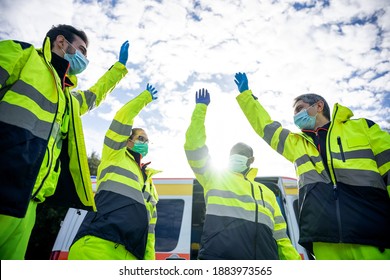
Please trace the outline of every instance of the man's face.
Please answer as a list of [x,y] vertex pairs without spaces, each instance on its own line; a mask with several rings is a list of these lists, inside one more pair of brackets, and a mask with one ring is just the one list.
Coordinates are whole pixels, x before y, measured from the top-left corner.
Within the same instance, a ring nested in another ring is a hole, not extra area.
[[74,42],[70,42],[64,38],[64,48],[68,54],[74,54],[76,51],[76,49],[80,51],[86,58],[87,56],[87,48],[86,44],[79,36],[75,35],[73,41]]
[[294,106],[294,115],[295,115],[305,109],[306,109],[308,114],[311,116],[312,116],[316,115],[317,111],[316,104],[318,103],[315,103],[311,105],[308,103],[306,103],[301,100],[299,100]]
[[130,150],[131,149],[134,147],[134,143],[135,141],[139,141],[143,143],[148,142],[149,142],[148,137],[145,131],[143,130],[136,130],[129,140],[128,139],[127,146]]

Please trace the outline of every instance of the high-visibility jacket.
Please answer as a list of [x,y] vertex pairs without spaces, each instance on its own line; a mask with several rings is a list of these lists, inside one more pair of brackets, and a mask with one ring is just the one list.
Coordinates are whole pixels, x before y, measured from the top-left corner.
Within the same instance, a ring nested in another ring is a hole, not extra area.
[[92,235],[107,240],[124,245],[127,250],[139,259],[155,259],[155,227],[157,219],[156,205],[158,201],[158,195],[151,177],[159,171],[139,165],[131,152],[127,148],[127,141],[131,133],[134,118],[152,100],[150,92],[145,90],[138,96],[126,104],[118,111],[107,132],[105,138],[101,161],[98,170],[98,188],[95,197],[97,212],[89,212],[85,218],[73,242],[86,235]]
[[[339,104],[335,104],[326,139],[326,152],[327,162],[323,162],[321,155],[314,143],[312,138],[303,133],[294,133],[282,127],[280,123],[272,120],[269,115],[253,95],[251,91],[247,90],[238,95],[237,100],[240,106],[256,133],[266,141],[271,147],[290,161],[294,163],[299,182],[299,210],[300,244],[311,250],[312,242],[349,243],[376,246],[381,249],[390,248],[390,201],[388,192],[390,185],[390,136],[388,132],[382,131],[378,125],[363,119],[350,119],[353,115],[351,110]],[[326,164],[329,172],[325,169]]]
[[203,259],[301,259],[286,233],[286,224],[273,192],[264,185],[259,183],[254,180],[257,174],[257,169],[251,169],[245,174],[228,171],[217,171],[212,168],[210,155],[206,144],[205,121],[207,106],[198,102],[193,113],[190,125],[186,133],[186,141],[184,146],[188,162],[199,182],[203,186],[206,205],[206,214],[198,258]]
[[[22,42],[9,40],[0,42],[0,179],[0,213],[16,217],[24,217],[30,199],[42,202],[55,192],[60,173],[69,175],[62,178],[66,181],[67,192],[76,191],[81,203],[95,209],[89,170],[81,120],[80,116],[99,105],[105,97],[127,73],[125,66],[120,63],[115,63],[113,67],[101,77],[95,85],[86,91],[71,91],[77,84],[77,78],[73,76],[60,77],[51,63],[52,55],[49,38],[46,38],[42,49],[35,49],[32,45]],[[62,88],[62,79],[67,81]],[[62,150],[61,161],[64,161],[62,165],[59,159]],[[63,145],[68,150],[62,149]]]

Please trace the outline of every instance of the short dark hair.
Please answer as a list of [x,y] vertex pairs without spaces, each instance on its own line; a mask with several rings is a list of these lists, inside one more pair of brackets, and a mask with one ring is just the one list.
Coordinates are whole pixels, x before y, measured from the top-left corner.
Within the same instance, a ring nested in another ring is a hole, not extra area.
[[253,149],[248,145],[244,143],[240,142],[238,142],[231,148],[230,155],[235,154],[239,154],[245,156],[249,158],[253,157]]
[[79,37],[84,41],[88,48],[88,40],[87,36],[85,32],[81,30],[79,30],[72,26],[64,24],[59,24],[61,25],[54,26],[47,32],[46,37],[50,38],[51,47],[52,46],[58,35],[62,35],[71,43],[73,43],[75,35]]
[[310,105],[312,105],[318,102],[319,101],[323,101],[324,103],[324,108],[323,113],[325,117],[329,120],[330,120],[330,109],[328,104],[325,99],[321,96],[317,94],[313,93],[307,93],[299,96],[294,99],[293,108],[299,100],[309,104]]

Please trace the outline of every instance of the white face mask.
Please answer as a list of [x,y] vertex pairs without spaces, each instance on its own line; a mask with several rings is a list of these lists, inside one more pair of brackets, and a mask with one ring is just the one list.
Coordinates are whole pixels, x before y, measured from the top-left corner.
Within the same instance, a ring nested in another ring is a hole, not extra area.
[[240,173],[244,171],[248,168],[247,163],[249,158],[245,156],[237,154],[232,154],[234,155],[230,155],[229,160],[229,170]]
[[294,122],[297,127],[298,125],[298,128],[303,129],[313,130],[315,126],[317,114],[314,116],[310,116],[307,111],[310,107],[312,107],[317,104],[315,103],[306,108],[307,109],[303,109],[294,116]]
[[75,53],[74,54],[68,53],[63,50],[64,54],[64,59],[68,60],[70,64],[69,73],[71,75],[75,75],[80,73],[84,71],[86,68],[89,62],[87,58],[77,49],[70,42],[65,39],[71,47],[75,49]]

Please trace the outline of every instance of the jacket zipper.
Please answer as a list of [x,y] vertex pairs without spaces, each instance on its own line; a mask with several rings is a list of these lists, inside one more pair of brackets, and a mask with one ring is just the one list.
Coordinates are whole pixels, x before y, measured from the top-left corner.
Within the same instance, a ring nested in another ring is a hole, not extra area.
[[337,143],[339,146],[342,159],[343,162],[347,161],[345,159],[345,157],[343,149],[341,139],[339,135],[337,138]]
[[[333,195],[336,205],[336,212],[338,228],[339,238],[339,243],[342,243],[342,229],[341,218],[339,200],[338,198],[339,192],[337,184],[337,180],[335,172],[333,163],[333,159],[331,151],[330,139],[331,131],[333,127],[336,114],[337,114],[338,108],[337,106],[335,112],[333,116],[333,121],[330,126],[328,131],[327,140],[328,149],[330,160],[331,165],[329,169],[333,174]],[[341,141],[340,144],[341,146]]]
[[[40,185],[32,196],[30,200],[34,200],[43,186],[48,176],[49,176],[52,163],[52,157],[49,150],[47,146],[46,145],[46,149],[48,153],[48,162],[46,166],[49,167],[47,172],[42,181]],[[50,62],[47,61],[44,52],[44,46],[42,50],[43,56],[43,57],[49,68],[54,79],[54,83],[56,87],[56,91],[58,95],[57,97],[59,103],[59,98],[57,80],[54,72],[53,71],[53,67]],[[56,114],[55,112],[54,120],[52,123],[49,135],[47,141],[49,142],[51,134],[53,130],[53,128],[58,112],[59,105],[57,102]],[[55,145],[53,145],[52,149],[52,153],[53,155]]]
[[[71,113],[72,114],[72,118],[70,118],[72,121],[73,132],[75,137],[74,145],[76,149],[77,161],[79,166],[81,182],[83,189],[86,201],[89,201],[87,192],[86,187],[86,185],[84,181],[81,165],[80,160],[80,155],[77,140],[74,121],[73,112],[74,112],[73,107],[72,97],[70,91],[69,93],[69,106],[70,104],[69,117]],[[65,96],[67,99],[66,95],[66,93]],[[68,140],[69,142],[69,137]],[[65,93],[65,89],[64,92]]]
[[[254,199],[255,207],[255,226],[256,230],[255,235],[254,246],[255,252],[254,259],[257,259],[257,246],[258,228],[258,205],[254,192],[254,187],[252,183],[244,176],[245,180],[246,180],[250,183],[251,189],[252,198]],[[264,204],[264,201],[263,202]]]

